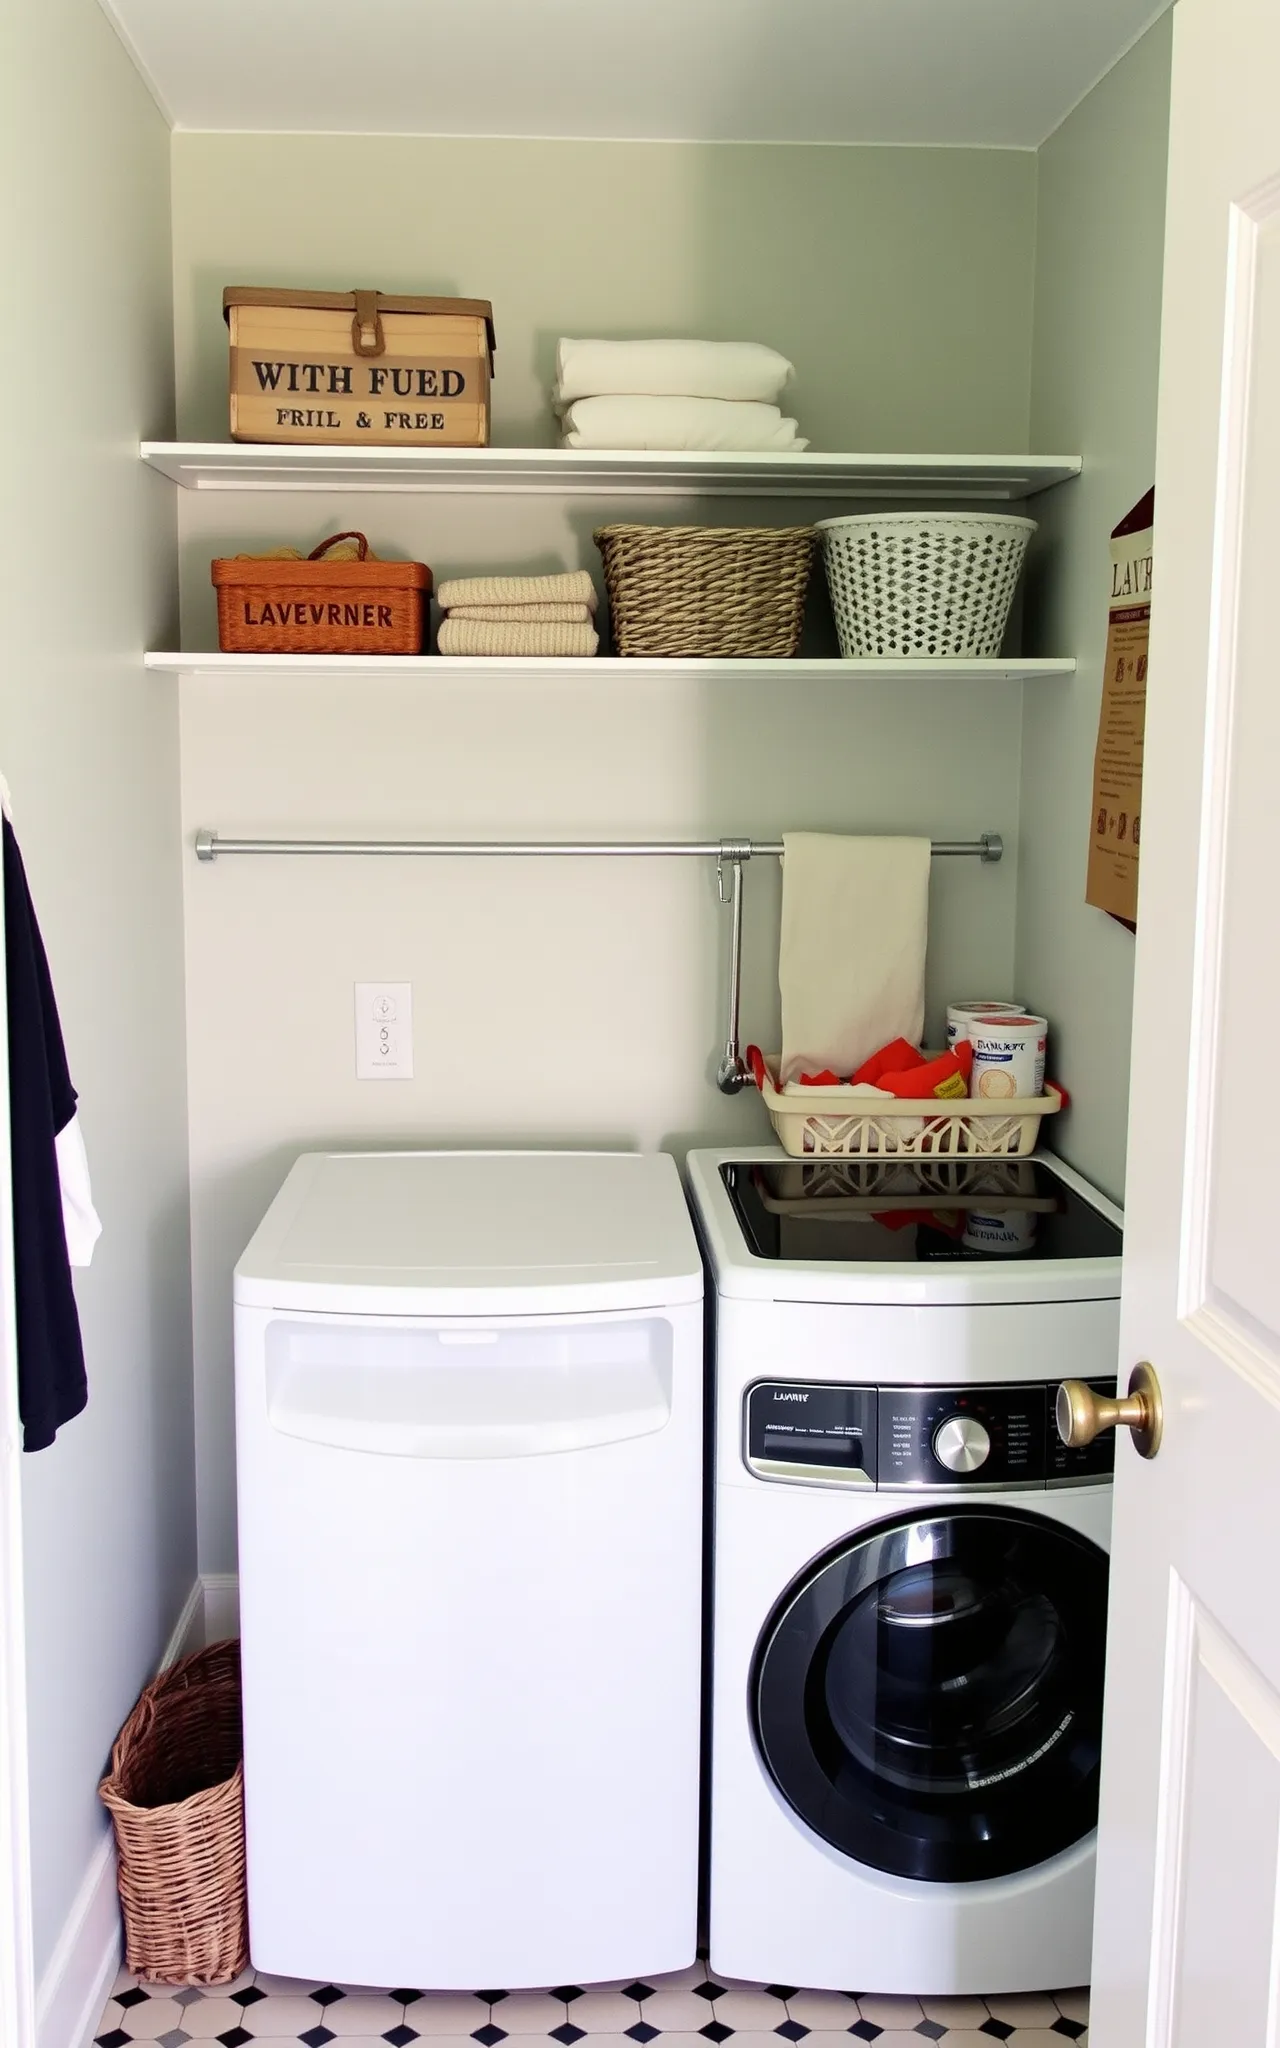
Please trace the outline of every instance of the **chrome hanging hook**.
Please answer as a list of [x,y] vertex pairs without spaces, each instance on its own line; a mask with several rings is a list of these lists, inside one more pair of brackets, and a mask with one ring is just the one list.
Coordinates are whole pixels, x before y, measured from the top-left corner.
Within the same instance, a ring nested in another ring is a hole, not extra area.
[[[731,915],[731,927],[727,1000],[727,1022],[724,1049],[717,1071],[717,1086],[724,1094],[737,1094],[746,1084],[748,1078],[740,1048],[741,947],[743,887],[743,861],[751,857],[750,843],[724,841],[716,862],[720,903],[728,905]],[[726,862],[729,868],[729,888],[726,894]]]

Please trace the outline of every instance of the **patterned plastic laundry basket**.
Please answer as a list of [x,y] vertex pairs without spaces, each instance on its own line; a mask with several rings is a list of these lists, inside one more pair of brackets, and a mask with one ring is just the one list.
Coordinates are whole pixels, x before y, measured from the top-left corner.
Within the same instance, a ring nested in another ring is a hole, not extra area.
[[1037,522],[1022,517],[987,513],[915,512],[845,516],[818,522],[842,657],[948,657],[993,658],[998,655],[1026,549]]
[[925,1158],[938,1157],[1019,1158],[1035,1151],[1042,1117],[1057,1113],[1064,1105],[1063,1092],[1048,1082],[1041,1097],[1008,1099],[997,1104],[971,1099],[949,1102],[898,1099],[887,1106],[883,1098],[851,1097],[848,1089],[807,1089],[801,1094],[785,1094],[779,1082],[779,1056],[762,1056],[756,1047],[747,1048],[747,1058],[777,1138],[788,1155],[798,1158],[816,1156]]

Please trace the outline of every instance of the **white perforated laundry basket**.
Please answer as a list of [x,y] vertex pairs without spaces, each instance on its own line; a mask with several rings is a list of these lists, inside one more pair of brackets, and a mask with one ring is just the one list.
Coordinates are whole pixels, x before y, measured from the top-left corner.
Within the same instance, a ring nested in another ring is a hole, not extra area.
[[998,654],[1023,559],[1037,522],[1018,516],[987,513],[913,512],[846,516],[818,522],[842,657],[907,656],[992,658]]

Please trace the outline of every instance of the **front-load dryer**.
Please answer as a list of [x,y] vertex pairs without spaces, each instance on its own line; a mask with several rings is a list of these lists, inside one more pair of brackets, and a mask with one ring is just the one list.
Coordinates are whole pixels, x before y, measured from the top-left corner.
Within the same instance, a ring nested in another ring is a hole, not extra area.
[[1112,1440],[1069,1452],[1052,1427],[1055,1387],[1070,1374],[1115,1390],[1121,1214],[1057,1160],[851,1162],[736,1151],[692,1154],[690,1186],[715,1289],[714,1563],[710,1892],[710,1961],[727,1976],[867,1992],[937,1995],[1012,1992],[1085,1982],[1089,1969],[1107,1590]]
[[677,1172],[669,1156],[532,1153],[314,1154],[297,1161],[235,1271],[235,1333],[249,1933],[256,1965],[286,1977],[430,1988],[577,1983],[675,1970],[693,1962],[697,1939],[701,1623],[703,1271]]

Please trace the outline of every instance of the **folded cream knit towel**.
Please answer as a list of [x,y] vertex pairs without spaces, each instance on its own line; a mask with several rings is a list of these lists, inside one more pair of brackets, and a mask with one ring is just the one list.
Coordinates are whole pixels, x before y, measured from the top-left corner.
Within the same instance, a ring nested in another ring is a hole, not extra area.
[[597,632],[588,624],[566,624],[494,623],[448,617],[440,623],[437,642],[438,652],[443,655],[476,656],[507,656],[588,657],[597,654],[599,642]]
[[592,618],[591,610],[586,603],[519,603],[515,604],[481,604],[450,607],[448,615],[451,619],[493,623],[553,624],[571,624],[590,625]]
[[792,363],[772,349],[754,342],[712,342],[696,340],[601,340],[561,338],[557,347],[555,403],[559,409],[580,398],[617,394],[660,394],[775,403],[794,374]]
[[437,585],[436,596],[441,608],[449,612],[456,607],[543,603],[566,603],[585,604],[593,613],[598,601],[595,587],[587,570],[535,576],[494,576],[447,579]]

